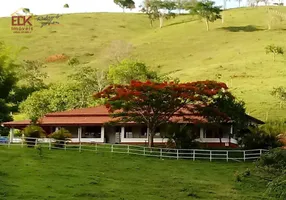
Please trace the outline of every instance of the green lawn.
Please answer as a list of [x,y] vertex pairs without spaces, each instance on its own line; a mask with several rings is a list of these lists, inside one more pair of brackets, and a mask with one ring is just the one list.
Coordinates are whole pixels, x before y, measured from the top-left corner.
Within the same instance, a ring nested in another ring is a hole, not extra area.
[[[221,81],[226,82],[237,97],[245,100],[247,109],[250,114],[263,120],[285,117],[285,108],[280,109],[278,100],[269,95],[273,87],[286,85],[285,56],[277,56],[277,60],[273,63],[272,56],[265,53],[265,47],[270,44],[279,45],[286,49],[286,40],[285,35],[286,21],[276,22],[271,31],[267,30],[267,8],[262,6],[257,8],[243,8],[227,10],[224,14],[225,20],[223,25],[220,20],[210,24],[210,32],[205,31],[205,23],[190,16],[180,16],[165,22],[165,26],[161,29],[156,27],[150,28],[148,18],[142,14],[112,13],[98,13],[70,14],[64,15],[58,20],[61,25],[40,28],[39,24],[35,24],[33,33],[20,35],[11,33],[10,26],[11,18],[0,18],[0,40],[16,49],[24,46],[28,48],[21,53],[19,58],[45,61],[46,58],[52,55],[64,53],[71,57],[77,57],[82,64],[87,64],[94,67],[103,68],[109,65],[111,43],[115,41],[122,40],[132,44],[134,48],[131,54],[133,58],[141,60],[152,66],[161,65],[164,72],[178,70],[172,75],[184,81],[211,79],[216,79],[217,75],[221,74]],[[57,63],[46,63],[49,76],[48,82],[66,81],[65,77],[71,70],[66,61]],[[286,7],[274,7],[282,12],[286,13]]]
[[51,200],[70,200],[74,199],[81,200],[97,199],[116,200],[178,200],[190,199],[219,200],[256,200],[271,199],[263,196],[263,192],[265,189],[265,183],[259,180],[256,176],[252,175],[241,182],[235,182],[235,172],[244,170],[255,167],[252,163],[205,162],[185,160],[173,160],[141,157],[107,153],[84,152],[55,150],[50,151],[44,148],[43,157],[40,157],[37,150],[17,147],[9,147],[0,146],[0,200],[30,200],[34,199]]

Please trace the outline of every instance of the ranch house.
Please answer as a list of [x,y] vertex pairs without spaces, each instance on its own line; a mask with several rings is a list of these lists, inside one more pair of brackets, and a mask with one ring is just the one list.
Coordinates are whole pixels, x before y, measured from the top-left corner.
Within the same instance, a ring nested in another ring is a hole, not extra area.
[[[70,131],[72,135],[71,142],[76,143],[82,142],[83,143],[98,143],[139,144],[141,145],[148,144],[147,133],[148,132],[147,127],[142,124],[138,124],[130,122],[128,123],[109,124],[113,119],[105,106],[97,106],[97,107],[77,109],[67,111],[50,113],[39,119],[38,124],[49,134],[57,130],[62,127]],[[188,125],[193,127],[194,130],[197,134],[197,141],[208,147],[220,147],[218,146],[238,147],[237,141],[233,138],[229,137],[235,133],[235,124],[229,123],[221,124],[218,128],[207,122],[207,120],[202,117],[190,115],[184,117],[189,117]],[[1,125],[10,128],[10,141],[13,141],[14,133],[14,129],[23,129],[31,123],[28,119],[24,121],[13,121],[4,123]],[[161,136],[160,131],[159,127],[154,138],[154,144],[167,144],[168,139]],[[251,116],[247,115],[249,123],[253,125],[262,124],[263,122]],[[176,119],[176,123],[185,123],[182,116],[174,116],[170,119],[172,120]],[[196,123],[192,123],[192,121],[196,121]]]

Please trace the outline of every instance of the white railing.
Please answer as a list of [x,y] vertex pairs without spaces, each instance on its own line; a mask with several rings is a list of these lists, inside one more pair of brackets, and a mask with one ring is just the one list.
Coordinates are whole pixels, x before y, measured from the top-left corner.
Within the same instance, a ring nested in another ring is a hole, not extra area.
[[215,160],[236,161],[240,162],[250,160],[257,160],[264,153],[269,151],[263,149],[243,150],[218,150],[196,149],[183,149],[161,148],[152,147],[152,148],[142,146],[130,145],[117,144],[95,143],[83,143],[81,142],[77,144],[71,143],[67,141],[56,140],[48,138],[31,138],[25,137],[14,139],[12,143],[8,140],[4,143],[0,141],[0,146],[2,145],[10,147],[10,146],[17,145],[22,147],[26,147],[24,146],[39,148],[37,147],[46,148],[50,150],[54,149],[71,150],[75,150],[80,152],[84,151],[101,152],[105,152],[120,153],[125,154],[147,156],[158,157],[162,159],[165,158],[177,159],[177,160],[181,159],[202,160],[202,159],[211,161]]

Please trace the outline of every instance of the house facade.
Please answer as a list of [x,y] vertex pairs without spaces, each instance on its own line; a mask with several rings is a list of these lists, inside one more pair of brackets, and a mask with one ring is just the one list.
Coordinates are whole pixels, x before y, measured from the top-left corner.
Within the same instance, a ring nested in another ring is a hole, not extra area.
[[[38,124],[45,130],[48,135],[61,128],[69,130],[72,135],[71,142],[76,143],[100,143],[123,144],[148,145],[148,128],[143,124],[133,123],[135,122],[110,124],[113,120],[105,106],[97,106],[99,107],[86,108],[60,112],[51,113],[47,114],[38,121]],[[237,141],[229,136],[234,134],[235,126],[231,123],[227,123],[223,124],[218,128],[210,124],[204,119],[202,117],[194,116],[190,114],[188,118],[201,123],[192,123],[188,120],[188,125],[192,127],[197,136],[197,141],[207,147],[237,147]],[[2,125],[10,128],[10,140],[13,141],[14,133],[14,129],[23,129],[31,123],[28,119],[24,121],[15,121],[3,123]],[[160,145],[168,143],[168,138],[164,138],[160,132],[160,128],[158,128],[154,140],[154,144]],[[259,124],[264,122],[249,116],[248,116],[250,123]],[[177,116],[173,116],[171,120],[175,118],[177,123],[186,123]]]

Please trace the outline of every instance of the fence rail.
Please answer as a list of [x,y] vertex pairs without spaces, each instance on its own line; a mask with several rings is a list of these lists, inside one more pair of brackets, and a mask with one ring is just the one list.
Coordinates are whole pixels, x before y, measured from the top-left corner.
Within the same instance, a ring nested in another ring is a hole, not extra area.
[[252,160],[256,160],[264,153],[269,152],[263,149],[243,150],[217,150],[195,149],[179,149],[148,147],[131,145],[98,143],[83,143],[73,144],[68,141],[49,139],[51,138],[35,138],[23,137],[14,139],[12,143],[8,140],[3,140],[3,136],[2,139],[0,137],[0,146],[20,146],[23,148],[27,146],[36,148],[40,146],[43,148],[47,148],[50,150],[55,149],[68,150],[72,150],[82,152],[82,151],[103,152],[121,153],[124,154],[137,155],[163,158],[180,159],[203,160],[207,160],[211,161],[215,160],[236,161],[240,162],[245,161]]

